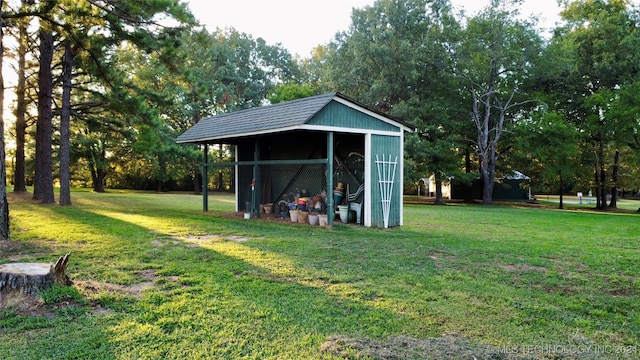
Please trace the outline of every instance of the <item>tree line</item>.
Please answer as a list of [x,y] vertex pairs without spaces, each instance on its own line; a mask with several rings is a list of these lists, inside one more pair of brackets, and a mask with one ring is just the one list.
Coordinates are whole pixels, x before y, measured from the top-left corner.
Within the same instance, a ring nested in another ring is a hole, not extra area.
[[[8,58],[16,75],[15,100],[9,105],[16,121],[8,128],[0,111],[1,136],[6,134],[15,145],[5,154],[4,137],[0,161],[0,221],[7,223],[1,237],[8,238],[8,205],[4,185],[9,181],[17,192],[33,185],[33,197],[45,203],[55,202],[54,184],[59,184],[59,204],[71,205],[70,186],[90,186],[96,191],[115,188],[168,190],[200,188],[201,148],[175,145],[175,137],[204,117],[336,90],[416,127],[417,133],[406,135],[405,188],[411,188],[419,178],[434,174],[438,183],[452,179],[466,184],[477,178],[483,182],[483,204],[491,204],[494,181],[516,169],[530,176],[539,191],[562,193],[574,189],[593,189],[599,210],[616,206],[618,192],[639,190],[639,53],[638,9],[630,0],[563,0],[562,20],[547,37],[537,27],[536,18],[523,18],[518,12],[519,0],[496,0],[476,14],[455,13],[448,0],[376,0],[372,5],[353,9],[350,26],[325,45],[319,45],[306,58],[292,56],[287,49],[229,28],[209,32],[198,23],[186,5],[176,0],[0,0],[2,12],[1,59]],[[213,149],[215,159],[228,160],[229,150],[222,146]],[[4,96],[4,81],[0,78],[0,102]],[[220,175],[212,186],[223,187]],[[444,202],[438,189],[436,202]]]

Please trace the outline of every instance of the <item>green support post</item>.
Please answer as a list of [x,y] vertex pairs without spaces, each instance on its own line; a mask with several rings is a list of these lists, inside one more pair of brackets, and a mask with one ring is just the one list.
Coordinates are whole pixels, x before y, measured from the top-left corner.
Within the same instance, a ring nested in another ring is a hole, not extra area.
[[333,172],[334,144],[334,132],[328,132],[327,137],[327,172],[326,176],[327,182],[327,205],[328,225],[332,228],[335,216],[333,194]]
[[208,144],[204,144],[204,159],[202,173],[202,183],[203,203],[203,212],[208,212]]

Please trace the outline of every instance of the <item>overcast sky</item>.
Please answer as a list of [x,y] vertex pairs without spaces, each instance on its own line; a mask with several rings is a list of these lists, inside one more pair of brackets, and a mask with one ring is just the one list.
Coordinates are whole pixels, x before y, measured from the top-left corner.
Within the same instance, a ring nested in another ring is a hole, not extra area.
[[[375,0],[185,0],[196,17],[211,31],[217,28],[234,27],[239,31],[250,34],[255,38],[262,37],[269,44],[280,43],[292,53],[307,57],[315,46],[329,42],[337,32],[346,30],[350,24],[351,9],[373,4]],[[525,0],[521,10],[522,15],[535,14],[541,16],[541,26],[551,28],[558,19],[559,8],[556,0]],[[452,4],[458,9],[464,9],[468,15],[474,14],[483,7],[489,4],[490,0],[451,0]]]

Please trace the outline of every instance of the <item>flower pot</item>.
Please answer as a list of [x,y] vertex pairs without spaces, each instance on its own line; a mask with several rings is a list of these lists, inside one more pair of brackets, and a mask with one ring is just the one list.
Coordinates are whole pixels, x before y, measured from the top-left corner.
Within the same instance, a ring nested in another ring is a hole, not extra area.
[[251,217],[251,213],[249,212],[245,212],[244,215],[244,219],[250,219]]
[[306,224],[308,220],[309,213],[308,212],[300,211],[298,213],[298,222]]
[[309,214],[308,217],[308,221],[310,225],[314,226],[319,224],[319,215],[317,214]]
[[344,196],[343,192],[339,191],[334,191],[333,194],[334,199],[334,203],[335,205],[339,205],[341,203]]
[[344,205],[339,205],[341,206],[338,206],[340,217],[340,218],[343,223],[347,223],[348,221],[349,212],[348,210],[348,206]]
[[273,208],[273,204],[271,203],[267,203],[265,204],[264,205],[264,211],[267,215],[268,214],[272,213]]
[[319,220],[319,225],[322,226],[327,226],[328,224],[328,216],[325,214],[320,214],[319,216],[318,214]]
[[291,222],[298,222],[298,215],[299,211],[294,209],[289,211]]

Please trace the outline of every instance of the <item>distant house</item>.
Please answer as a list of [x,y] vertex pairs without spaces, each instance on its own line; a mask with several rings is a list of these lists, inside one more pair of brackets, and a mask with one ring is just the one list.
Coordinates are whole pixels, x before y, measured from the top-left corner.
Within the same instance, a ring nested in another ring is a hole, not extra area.
[[[421,178],[419,182],[424,184],[424,191],[425,191],[424,195],[430,197],[435,197],[437,189],[436,190],[437,185],[435,179],[435,175],[431,175],[430,177],[426,178]],[[448,180],[444,180],[441,187],[443,198],[451,200],[451,182]]]
[[[237,212],[248,207],[254,212],[257,204],[274,203],[294,193],[305,191],[311,195],[331,192],[341,182],[352,193],[364,184],[364,190],[359,201],[363,201],[361,223],[369,227],[383,227],[403,225],[403,203],[402,198],[404,133],[413,130],[405,124],[361,104],[339,93],[336,92],[204,118],[177,138],[178,143],[203,145],[205,153],[203,184],[207,184],[209,169],[224,166],[234,168],[236,203]],[[235,150],[233,162],[220,164],[207,162],[208,147],[215,144],[231,144]],[[333,220],[333,197],[328,195],[329,222]],[[203,210],[208,211],[206,186],[203,186]]]
[[[531,191],[528,185],[530,178],[524,174],[518,171],[513,171],[512,173],[496,180],[493,191],[493,200],[528,200],[531,196]],[[470,192],[469,198],[476,199],[482,199],[482,181],[479,179],[475,179],[470,186],[468,186],[452,181],[451,190],[451,199],[464,200],[466,192]]]

